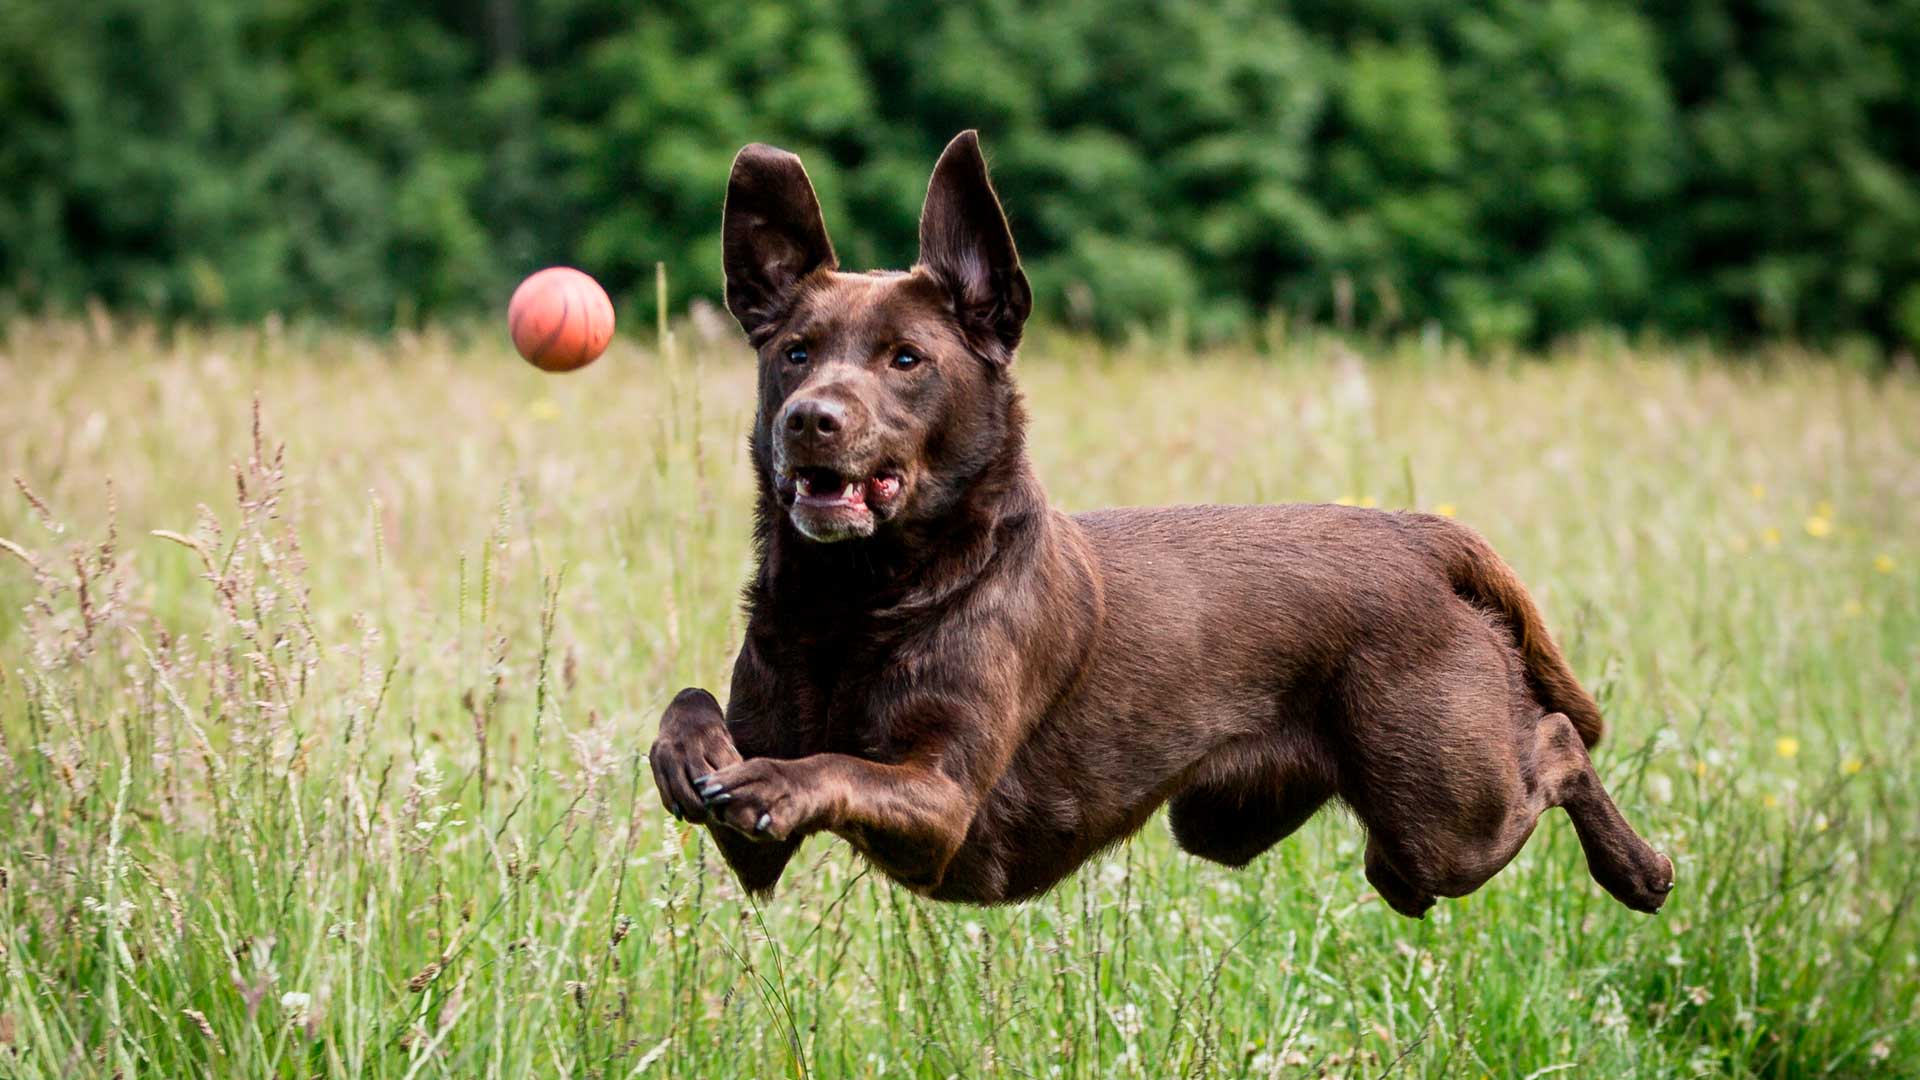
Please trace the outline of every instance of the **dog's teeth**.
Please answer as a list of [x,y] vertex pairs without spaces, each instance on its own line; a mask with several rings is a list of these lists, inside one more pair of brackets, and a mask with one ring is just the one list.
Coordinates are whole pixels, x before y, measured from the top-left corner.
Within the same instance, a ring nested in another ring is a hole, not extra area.
[[796,490],[797,494],[804,496],[811,494],[811,484],[807,477],[801,476],[796,479]]
[[849,481],[845,486],[842,493],[842,497],[850,500],[855,498],[858,494],[859,484],[854,481]]

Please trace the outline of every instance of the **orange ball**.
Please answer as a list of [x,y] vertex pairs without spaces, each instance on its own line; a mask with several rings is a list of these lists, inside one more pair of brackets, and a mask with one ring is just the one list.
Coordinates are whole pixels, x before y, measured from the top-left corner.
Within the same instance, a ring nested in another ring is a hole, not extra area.
[[589,364],[605,351],[614,333],[615,312],[605,291],[590,275],[569,267],[550,267],[530,275],[514,291],[508,309],[509,331],[518,353],[534,365],[548,372],[569,372]]

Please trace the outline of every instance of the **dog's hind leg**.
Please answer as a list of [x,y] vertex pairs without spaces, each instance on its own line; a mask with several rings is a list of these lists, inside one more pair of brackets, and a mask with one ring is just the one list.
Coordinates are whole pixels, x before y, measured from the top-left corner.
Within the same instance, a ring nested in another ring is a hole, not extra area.
[[1523,766],[1505,810],[1477,825],[1433,815],[1422,821],[1403,812],[1418,807],[1418,787],[1408,786],[1400,814],[1369,814],[1368,877],[1395,910],[1418,917],[1436,896],[1463,896],[1475,890],[1507,865],[1530,837],[1541,813],[1554,806],[1565,807],[1573,821],[1594,879],[1627,906],[1647,913],[1659,910],[1673,884],[1672,864],[1632,831],[1600,784],[1579,734],[1566,715],[1552,712],[1536,722],[1531,747],[1522,747]]
[[1169,819],[1177,844],[1187,852],[1232,867],[1239,868],[1299,828],[1323,805],[1330,793],[1327,789],[1300,786],[1281,791],[1210,785],[1188,789],[1170,802]]
[[1235,755],[1228,752],[1203,765],[1192,785],[1170,800],[1169,819],[1177,844],[1189,853],[1232,867],[1241,867],[1303,825],[1333,794],[1333,783],[1316,768],[1300,766],[1286,768],[1267,753]]
[[1591,876],[1628,908],[1650,913],[1660,910],[1675,881],[1673,864],[1634,832],[1602,785],[1579,736],[1565,716],[1555,713],[1540,721],[1539,750],[1542,761],[1552,760],[1560,771],[1553,802],[1568,811],[1586,856]]
[[1412,918],[1423,918],[1426,911],[1431,908],[1437,899],[1434,895],[1420,891],[1403,878],[1388,859],[1375,838],[1369,837],[1365,855],[1365,872],[1369,882],[1394,911]]

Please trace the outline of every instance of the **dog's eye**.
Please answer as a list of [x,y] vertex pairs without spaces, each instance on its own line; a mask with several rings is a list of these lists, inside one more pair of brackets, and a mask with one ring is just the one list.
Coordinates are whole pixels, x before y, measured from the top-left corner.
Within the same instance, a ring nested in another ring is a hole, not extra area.
[[891,365],[897,370],[909,370],[922,363],[922,357],[915,353],[907,350],[901,350],[892,358]]
[[808,350],[803,346],[798,345],[787,348],[783,356],[789,364],[800,365],[807,363],[809,358]]

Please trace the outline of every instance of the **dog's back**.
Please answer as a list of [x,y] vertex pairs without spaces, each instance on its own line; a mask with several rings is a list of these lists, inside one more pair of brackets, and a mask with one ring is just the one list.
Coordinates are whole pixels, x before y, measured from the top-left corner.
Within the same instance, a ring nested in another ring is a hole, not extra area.
[[1211,619],[1203,629],[1203,647],[1237,653],[1237,646],[1271,650],[1275,677],[1289,678],[1295,669],[1338,662],[1325,649],[1352,650],[1386,634],[1393,649],[1410,648],[1407,632],[1453,629],[1461,600],[1494,614],[1520,656],[1532,689],[1545,707],[1566,713],[1591,747],[1604,730],[1598,707],[1567,666],[1523,584],[1477,532],[1448,518],[1423,513],[1389,513],[1330,504],[1244,506],[1207,505],[1108,509],[1075,515],[1113,580],[1129,581],[1129,593],[1160,613],[1148,617],[1173,632],[1182,621],[1180,600],[1204,598]]

